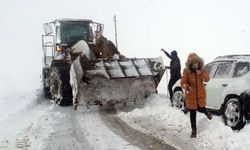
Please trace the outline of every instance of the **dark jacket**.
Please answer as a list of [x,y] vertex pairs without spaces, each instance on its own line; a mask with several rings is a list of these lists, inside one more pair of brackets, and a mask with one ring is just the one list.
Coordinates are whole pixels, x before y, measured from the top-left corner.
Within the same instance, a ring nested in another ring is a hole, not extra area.
[[181,66],[179,56],[178,58],[177,53],[176,51],[172,51],[171,54],[171,55],[167,52],[165,50],[164,52],[168,58],[169,57],[171,59],[169,68],[170,70],[171,79],[173,76],[173,78],[180,79],[181,77]]

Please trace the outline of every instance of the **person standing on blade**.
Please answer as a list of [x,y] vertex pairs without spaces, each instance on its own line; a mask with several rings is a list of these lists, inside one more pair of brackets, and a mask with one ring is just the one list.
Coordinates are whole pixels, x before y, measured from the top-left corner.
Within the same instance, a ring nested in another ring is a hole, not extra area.
[[177,54],[176,50],[173,50],[171,53],[171,55],[166,51],[164,49],[160,49],[166,54],[167,57],[171,59],[170,64],[170,66],[167,66],[167,69],[170,69],[170,79],[168,85],[168,89],[170,97],[171,104],[173,107],[173,93],[172,88],[173,86],[176,82],[177,81],[181,78],[181,67],[180,60]]
[[205,87],[203,82],[208,82],[210,78],[209,77],[208,73],[204,68],[204,63],[203,59],[198,56],[198,55],[194,53],[190,53],[187,59],[186,63],[186,67],[183,71],[183,75],[181,79],[181,85],[182,87],[185,91],[185,96],[186,108],[189,109],[190,113],[190,119],[192,131],[191,134],[191,138],[196,138],[197,133],[196,120],[196,112],[197,110],[205,114],[210,121],[212,118],[212,114],[205,108],[206,104],[206,94]]

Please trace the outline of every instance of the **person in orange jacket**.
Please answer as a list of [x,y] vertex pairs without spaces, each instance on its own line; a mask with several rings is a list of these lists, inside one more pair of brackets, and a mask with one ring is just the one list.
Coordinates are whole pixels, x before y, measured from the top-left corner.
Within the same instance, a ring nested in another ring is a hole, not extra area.
[[191,136],[191,138],[195,138],[197,133],[196,120],[196,113],[197,109],[200,112],[204,113],[207,117],[207,118],[211,120],[212,119],[212,115],[206,108],[206,92],[204,84],[204,82],[208,82],[210,78],[208,73],[204,68],[204,63],[203,59],[198,56],[198,55],[194,53],[190,53],[187,59],[186,63],[186,67],[183,71],[183,75],[181,79],[181,85],[182,87],[185,91],[185,99],[186,107],[190,112],[190,119],[192,131]]

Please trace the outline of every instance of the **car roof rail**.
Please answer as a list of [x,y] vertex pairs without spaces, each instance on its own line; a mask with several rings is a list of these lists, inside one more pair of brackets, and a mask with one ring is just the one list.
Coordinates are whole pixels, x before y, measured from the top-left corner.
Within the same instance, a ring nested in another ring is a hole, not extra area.
[[215,58],[215,61],[226,60],[249,60],[250,62],[250,55],[248,54],[240,54],[238,55],[229,55],[217,56],[219,57]]

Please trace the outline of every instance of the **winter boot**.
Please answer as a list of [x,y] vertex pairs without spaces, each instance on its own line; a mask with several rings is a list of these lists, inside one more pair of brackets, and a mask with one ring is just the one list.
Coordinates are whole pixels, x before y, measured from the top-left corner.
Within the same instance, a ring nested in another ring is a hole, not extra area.
[[188,109],[186,109],[185,106],[182,110],[183,113],[186,114],[188,113]]
[[213,116],[212,116],[211,112],[208,112],[206,115],[209,120],[211,120]]
[[192,138],[196,138],[197,133],[197,129],[195,128],[193,128],[191,134],[190,138],[191,137]]
[[173,101],[171,97],[170,99],[171,107],[173,107]]

